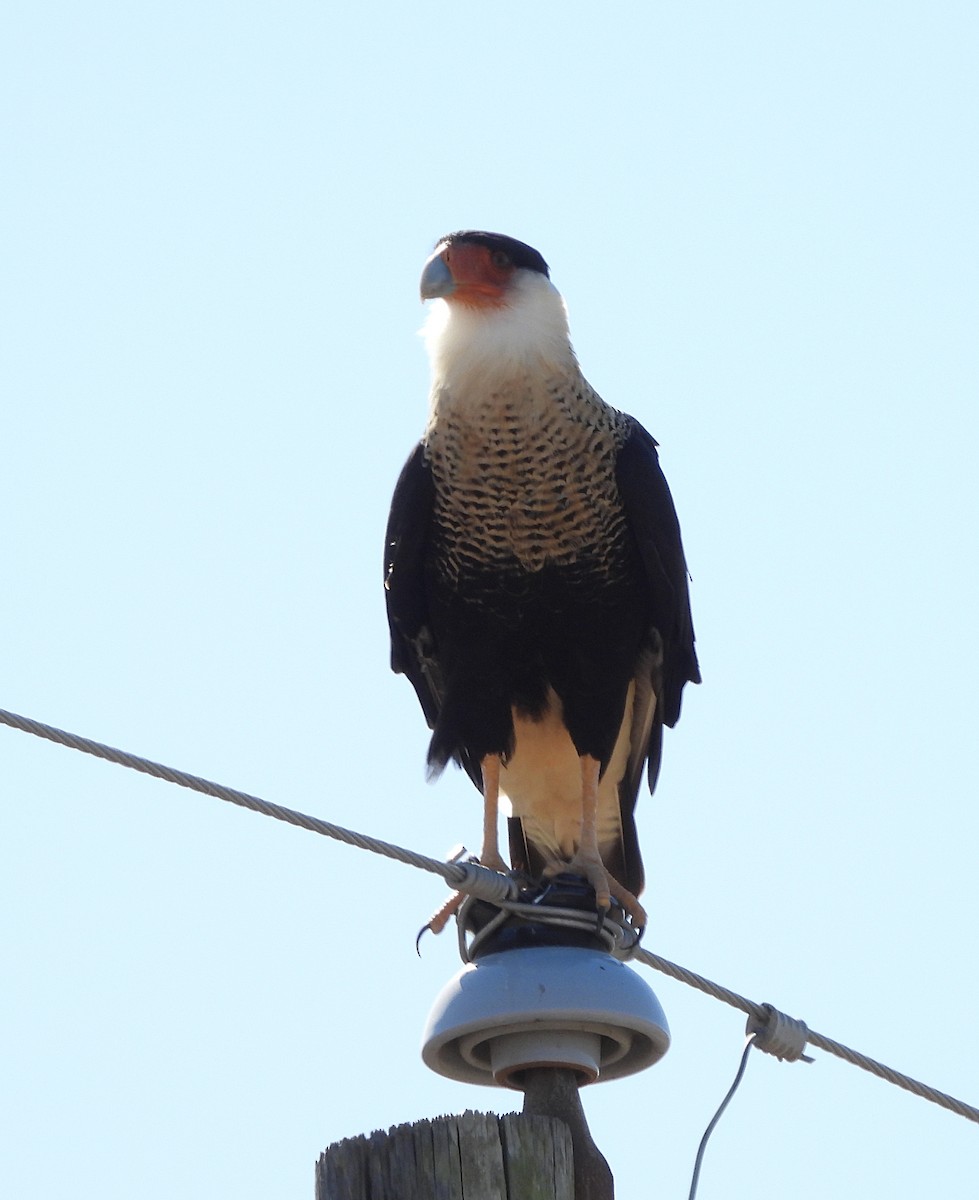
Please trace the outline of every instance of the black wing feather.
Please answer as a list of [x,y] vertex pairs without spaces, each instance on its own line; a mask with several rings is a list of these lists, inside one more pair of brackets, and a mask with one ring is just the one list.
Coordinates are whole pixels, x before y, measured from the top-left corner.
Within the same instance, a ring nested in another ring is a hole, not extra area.
[[647,746],[633,748],[642,751],[632,778],[622,783],[636,790],[643,759],[647,759],[650,788],[654,786],[659,766],[663,724],[673,726],[679,718],[683,686],[688,682],[699,683],[701,679],[694,646],[694,634],[688,588],[688,573],[682,546],[679,524],[671,493],[659,463],[656,440],[634,419],[631,432],[619,453],[616,465],[617,485],[644,572],[650,627],[656,631],[661,644],[662,662],[653,685],[658,697]]
[[[435,486],[423,443],[419,443],[403,468],[393,497],[385,539],[385,593],[391,641],[391,666],[396,673],[405,674],[413,685],[429,728],[434,730],[442,704],[444,691],[436,637],[431,621],[427,578],[430,543],[435,501]],[[461,763],[477,789],[482,790],[480,766],[468,754],[462,753]]]
[[441,701],[440,689],[432,643],[425,578],[425,565],[434,508],[434,483],[424,452],[424,444],[419,443],[404,466],[394,492],[385,539],[385,594],[391,641],[391,665],[394,672],[406,674],[413,685],[430,728],[434,727]]

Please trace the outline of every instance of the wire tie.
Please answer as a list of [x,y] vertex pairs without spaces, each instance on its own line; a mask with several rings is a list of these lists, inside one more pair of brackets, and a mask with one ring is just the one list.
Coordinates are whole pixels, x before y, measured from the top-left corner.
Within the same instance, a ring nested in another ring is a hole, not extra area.
[[494,903],[515,899],[519,890],[516,881],[496,871],[472,862],[458,862],[454,864],[462,874],[449,885],[467,894]]
[[809,1029],[803,1021],[789,1016],[767,1003],[761,1006],[765,1013],[764,1017],[757,1015],[750,1015],[746,1024],[746,1034],[754,1037],[754,1046],[782,1061],[792,1062],[801,1060],[812,1064],[814,1060],[804,1053],[809,1037]]

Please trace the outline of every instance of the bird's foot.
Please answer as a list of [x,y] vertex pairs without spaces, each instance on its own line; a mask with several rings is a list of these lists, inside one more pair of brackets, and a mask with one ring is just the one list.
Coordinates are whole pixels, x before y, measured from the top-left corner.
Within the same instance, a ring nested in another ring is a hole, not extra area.
[[646,911],[634,894],[629,891],[611,876],[608,876],[610,892],[612,896],[623,908],[640,936],[646,926],[648,918]]
[[458,910],[465,898],[462,892],[451,895],[447,900],[420,929],[416,938],[416,953],[420,954],[420,942],[425,932],[431,932],[436,935],[441,933],[451,918]]
[[544,874],[550,877],[564,871],[584,878],[594,888],[599,917],[599,924],[601,925],[613,899],[624,909],[632,924],[640,930],[644,929],[647,921],[647,914],[637,898],[617,881],[606,869],[599,856],[583,853],[579,850],[569,862],[550,865],[545,870]]
[[[464,893],[458,892],[449,897],[445,902],[420,929],[416,938],[416,952],[420,954],[420,942],[425,932],[431,932],[436,935],[440,934],[453,916],[457,913],[465,897]],[[470,861],[509,876],[512,872],[498,852],[489,851],[478,858],[469,858]]]

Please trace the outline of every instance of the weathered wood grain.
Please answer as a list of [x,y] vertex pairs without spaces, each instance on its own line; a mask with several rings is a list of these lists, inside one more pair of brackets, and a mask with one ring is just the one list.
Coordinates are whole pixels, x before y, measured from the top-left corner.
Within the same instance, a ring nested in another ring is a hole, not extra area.
[[316,1200],[574,1200],[571,1132],[564,1122],[553,1117],[512,1113],[502,1117],[468,1111],[460,1116],[447,1116],[350,1138],[332,1145],[321,1155],[316,1168]]

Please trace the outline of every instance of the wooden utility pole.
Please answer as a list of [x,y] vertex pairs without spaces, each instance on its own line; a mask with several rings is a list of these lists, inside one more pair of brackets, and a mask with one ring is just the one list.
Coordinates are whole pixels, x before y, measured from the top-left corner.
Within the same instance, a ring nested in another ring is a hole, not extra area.
[[566,1123],[553,1117],[514,1113],[501,1116],[466,1111],[463,1115],[424,1120],[366,1136],[353,1137],[332,1145],[321,1155],[316,1168],[316,1200],[576,1200],[572,1159],[572,1135]]

